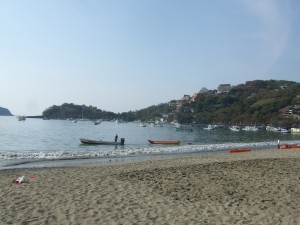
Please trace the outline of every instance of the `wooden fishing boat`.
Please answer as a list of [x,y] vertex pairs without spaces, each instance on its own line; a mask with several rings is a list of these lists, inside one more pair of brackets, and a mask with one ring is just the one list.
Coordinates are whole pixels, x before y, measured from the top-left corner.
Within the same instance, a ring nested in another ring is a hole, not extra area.
[[227,151],[230,153],[238,153],[249,152],[252,150],[247,148],[245,149],[233,149]]
[[148,140],[149,143],[154,144],[180,144],[180,141],[178,140]]
[[124,145],[125,139],[123,138],[121,138],[121,141],[117,142],[111,141],[95,140],[81,138],[80,140],[82,144],[93,145]]
[[285,149],[289,149],[300,148],[300,145],[292,145],[284,144],[286,145],[281,145],[279,148],[279,149],[284,150]]

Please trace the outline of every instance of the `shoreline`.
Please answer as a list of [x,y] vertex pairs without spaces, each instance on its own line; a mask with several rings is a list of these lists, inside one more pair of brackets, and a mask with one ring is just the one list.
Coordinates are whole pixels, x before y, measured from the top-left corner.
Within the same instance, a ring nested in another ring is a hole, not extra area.
[[[300,151],[296,149],[286,150],[279,150],[259,150],[246,153],[239,153],[231,154],[217,153],[199,156],[184,156],[167,159],[159,159],[134,162],[120,162],[101,165],[95,164],[71,167],[64,167],[13,169],[0,170],[1,208],[0,216],[4,224],[68,224],[200,224],[300,224],[300,218],[300,158]],[[30,182],[21,184],[13,184],[11,180],[24,175]]]
[[208,155],[223,154],[228,154],[228,149],[243,148],[251,148],[255,151],[259,151],[272,150],[277,148],[276,144],[264,146],[259,143],[250,143],[245,145],[239,146],[234,146],[237,144],[233,142],[232,146],[219,146],[219,148],[211,148],[211,145],[204,145],[201,147],[205,149],[199,150],[199,145],[191,145],[175,146],[177,149],[169,151],[167,147],[167,151],[147,153],[133,153],[126,155],[110,155],[97,157],[93,157],[93,153],[98,154],[95,152],[91,152],[92,156],[81,157],[67,158],[26,158],[3,160],[0,159],[0,170],[14,169],[37,168],[66,167],[70,167],[83,166],[87,164],[100,165],[115,163],[129,163],[143,161],[162,159],[176,158],[185,157],[195,157]]

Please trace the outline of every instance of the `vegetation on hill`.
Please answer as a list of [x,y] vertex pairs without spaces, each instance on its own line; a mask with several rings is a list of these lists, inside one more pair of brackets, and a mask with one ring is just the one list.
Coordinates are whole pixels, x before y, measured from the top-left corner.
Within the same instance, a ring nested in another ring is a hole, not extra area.
[[43,112],[43,116],[44,118],[53,119],[65,119],[69,118],[78,119],[97,119],[101,118],[110,120],[116,118],[116,114],[112,112],[107,112],[92,106],[78,105],[76,105],[72,103],[65,103],[60,106],[55,105],[48,108]]
[[168,121],[172,121],[176,120],[181,123],[221,123],[232,124],[236,123],[249,124],[266,124],[270,123],[284,125],[296,123],[299,121],[300,113],[300,84],[295,82],[271,80],[267,81],[259,80],[249,81],[244,84],[237,85],[228,92],[209,91],[204,93],[199,93],[198,98],[181,100],[172,100],[170,102],[148,107],[144,109],[115,114],[117,113],[104,111],[92,106],[78,105],[71,104],[66,103],[60,106],[53,106],[47,109],[43,113],[44,117],[56,119],[77,118],[99,119],[99,118],[108,120],[117,119],[128,121],[140,120],[145,121],[155,120],[163,118]]
[[[246,82],[245,84],[238,85],[233,88],[227,93],[220,93],[215,95],[207,94],[202,95],[193,102],[186,105],[188,109],[192,109],[193,112],[186,113],[183,109],[179,114],[179,117],[187,118],[187,114],[189,114],[191,118],[197,122],[204,123],[221,122],[229,124],[230,123],[257,124],[278,123],[289,124],[294,122],[299,114],[297,105],[300,105],[300,84],[295,82],[285,81],[277,81],[273,80],[267,81],[258,80]],[[293,112],[289,114],[283,114],[286,112]]]

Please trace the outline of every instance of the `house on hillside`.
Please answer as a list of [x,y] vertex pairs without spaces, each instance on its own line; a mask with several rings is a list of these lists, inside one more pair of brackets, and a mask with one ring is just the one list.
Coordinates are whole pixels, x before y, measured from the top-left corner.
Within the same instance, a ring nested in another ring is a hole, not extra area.
[[283,112],[283,117],[286,118],[291,118],[293,115],[293,110],[291,109],[289,109]]
[[187,103],[191,100],[191,96],[189,95],[184,95],[181,99],[176,101],[176,111],[179,112],[183,106],[183,105]]
[[197,100],[201,95],[202,97],[202,93],[198,92],[199,93],[195,93],[191,98],[190,101],[193,102]]
[[230,91],[232,87],[230,84],[220,84],[218,87],[218,93],[226,93]]

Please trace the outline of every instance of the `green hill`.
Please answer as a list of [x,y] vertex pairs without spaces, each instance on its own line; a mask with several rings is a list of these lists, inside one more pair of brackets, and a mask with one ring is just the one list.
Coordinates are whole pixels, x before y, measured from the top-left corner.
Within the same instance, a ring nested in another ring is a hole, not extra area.
[[84,118],[95,119],[101,118],[110,120],[118,118],[127,121],[141,120],[146,121],[155,120],[163,118],[169,121],[176,120],[181,123],[222,123],[231,124],[235,123],[250,124],[266,124],[270,123],[282,125],[289,125],[300,122],[300,84],[292,81],[276,80],[254,80],[232,87],[230,91],[226,92],[222,92],[215,90],[211,90],[201,93],[197,93],[196,98],[188,97],[178,100],[173,100],[167,103],[151,106],[144,109],[115,114],[117,113],[103,111],[92,106],[86,106],[70,104],[66,103],[60,106],[53,106],[47,109],[43,113],[44,117],[59,119],[72,118],[81,118],[84,114]]
[[[300,84],[295,82],[270,80],[268,81],[257,80],[253,81],[249,81],[244,84],[237,85],[231,89],[228,93],[204,94],[191,103],[187,103],[186,107],[192,110],[193,113],[189,113],[196,122],[205,123],[217,122],[230,123],[242,123],[246,124],[253,123],[261,124],[272,123],[277,123],[290,124],[299,121],[300,91]],[[183,114],[186,118],[186,114],[182,109],[179,115]]]

